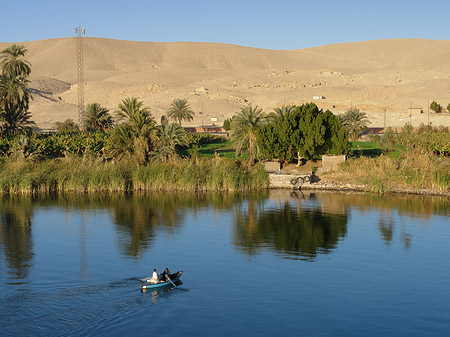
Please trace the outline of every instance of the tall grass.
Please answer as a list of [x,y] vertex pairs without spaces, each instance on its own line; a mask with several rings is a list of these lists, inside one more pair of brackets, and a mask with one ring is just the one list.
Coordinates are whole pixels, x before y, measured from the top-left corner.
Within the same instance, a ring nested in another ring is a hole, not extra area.
[[194,160],[184,159],[167,163],[152,163],[146,166],[139,166],[126,162],[115,163],[111,162],[104,162],[100,159],[75,157],[71,158],[55,159],[36,162],[22,160],[6,159],[0,163],[0,193],[29,193],[82,192],[107,192],[149,190],[174,191],[244,191],[268,188],[268,177],[262,166],[258,165],[250,168],[241,162],[232,159],[222,158],[209,159],[203,158]]
[[355,182],[367,185],[372,192],[388,192],[400,189],[429,189],[441,191],[450,191],[450,158],[444,157],[440,157],[429,154],[424,154],[417,151],[405,152],[397,159],[387,155],[383,155],[377,158],[363,158],[350,159],[342,168],[344,174],[342,178],[348,182]]

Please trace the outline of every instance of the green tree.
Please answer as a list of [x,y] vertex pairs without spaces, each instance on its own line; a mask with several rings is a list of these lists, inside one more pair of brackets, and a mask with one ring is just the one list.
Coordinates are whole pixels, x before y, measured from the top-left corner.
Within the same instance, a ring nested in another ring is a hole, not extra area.
[[67,119],[63,122],[56,122],[55,125],[56,132],[60,133],[67,132],[75,132],[79,131],[79,126],[71,119]]
[[177,157],[177,153],[176,148],[182,146],[188,146],[188,141],[186,131],[179,124],[175,123],[166,123],[159,126],[158,138],[159,138],[157,150],[154,158],[159,161],[166,162],[172,160]]
[[322,154],[348,154],[350,150],[347,130],[342,127],[338,118],[329,111],[320,111],[316,105],[311,103],[300,106],[294,106],[284,113],[279,115],[270,123],[263,125],[257,132],[258,140],[261,150],[265,157],[272,158],[276,158],[288,162],[292,161],[295,157],[308,159],[317,158]]
[[0,80],[0,122],[2,125],[2,132],[5,134],[12,134],[29,131],[34,124],[31,120],[31,113],[28,111],[29,101],[31,97],[30,91],[27,85],[29,81],[22,76],[10,75],[1,75]]
[[126,158],[129,159],[133,158],[134,154],[134,143],[133,134],[129,125],[124,123],[116,126],[110,136],[107,140],[105,147],[105,155],[121,160]]
[[2,68],[2,74],[0,78],[0,121],[2,133],[11,134],[30,130],[33,123],[30,119],[32,115],[28,112],[29,102],[32,98],[30,90],[28,86],[29,81],[27,78],[31,71],[31,64],[23,58],[27,50],[22,46],[14,45],[0,52],[0,65]]
[[92,103],[87,105],[84,114],[84,123],[87,130],[104,130],[112,128],[114,124],[112,116],[109,113],[107,108],[103,107],[98,103]]
[[249,106],[242,108],[241,111],[232,118],[231,129],[231,136],[234,141],[234,145],[237,156],[244,151],[249,151],[250,160],[249,161],[250,165],[254,165],[256,156],[259,152],[259,145],[257,141],[257,130],[265,124],[268,120],[268,115],[264,113],[262,109],[257,106],[254,109],[250,104]]
[[5,74],[27,77],[31,74],[31,63],[23,58],[28,50],[24,47],[15,44],[7,48],[0,52],[0,66],[2,69],[2,73]]
[[230,118],[226,119],[225,119],[223,123],[223,129],[226,131],[230,131],[231,129],[231,125],[232,119]]
[[18,76],[13,74],[9,74],[5,75],[1,75],[0,80],[0,97],[1,107],[7,112],[18,109],[25,111],[27,111],[29,107],[29,102],[32,97],[28,86],[29,80],[28,80],[22,76]]
[[149,161],[151,152],[155,149],[155,145],[157,140],[157,126],[155,121],[149,112],[147,108],[143,107],[143,102],[136,99],[138,98],[128,98],[119,103],[119,108],[116,112],[119,117],[126,122],[115,128],[106,146],[106,153],[119,159],[126,157],[134,157],[139,164],[144,164]]
[[[396,143],[396,137],[395,133],[392,128],[393,127],[388,127],[380,138],[380,145],[383,149],[385,151],[390,150],[390,152],[393,152],[393,148],[395,143]],[[410,134],[412,133],[411,128],[406,128],[405,132]]]
[[357,140],[359,136],[368,126],[371,123],[367,117],[367,114],[364,112],[362,112],[358,109],[355,108],[348,111],[340,117],[342,125],[346,127],[351,136],[352,140]]
[[447,107],[447,112],[450,112],[450,104],[448,104]]
[[171,104],[170,108],[167,112],[167,116],[168,118],[176,121],[181,125],[182,121],[186,120],[188,121],[192,121],[193,119],[194,113],[191,109],[191,108],[186,99],[175,99]]
[[157,127],[156,122],[146,107],[143,107],[143,102],[134,97],[125,99],[119,104],[119,108],[116,112],[119,118],[124,119],[126,123],[130,126],[133,132],[136,136],[140,136],[144,137],[151,138],[155,136],[157,132]]
[[430,105],[430,109],[436,112],[436,113],[440,113],[442,110],[442,109],[441,105],[436,102],[437,101],[432,101],[432,103]]

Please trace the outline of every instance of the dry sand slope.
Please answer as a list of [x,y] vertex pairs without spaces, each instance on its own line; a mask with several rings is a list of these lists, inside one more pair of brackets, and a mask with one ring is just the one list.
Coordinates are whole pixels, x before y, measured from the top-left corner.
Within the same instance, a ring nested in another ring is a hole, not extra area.
[[[410,120],[414,126],[429,120],[435,125],[450,125],[450,115],[446,113],[427,115],[429,102],[436,100],[445,108],[450,102],[450,41],[411,39],[380,40],[355,43],[347,43],[297,50],[266,50],[225,44],[184,42],[170,43],[134,42],[95,38],[84,38],[85,103],[98,102],[113,112],[125,97],[139,97],[158,119],[163,115],[174,98],[187,98],[196,115],[191,125],[211,124],[211,117],[217,118],[218,125],[248,103],[259,106],[269,111],[284,104],[299,104],[313,101],[320,107],[338,114],[344,112],[353,106],[369,114],[373,126],[384,126],[386,109],[386,126],[402,126]],[[44,129],[52,128],[55,122],[71,118],[77,121],[77,98],[76,38],[64,38],[20,43],[28,49],[27,59],[32,63],[32,84],[34,99],[30,109],[38,126]],[[424,114],[409,116],[408,107],[423,108]],[[1,50],[8,47],[10,43],[0,43]],[[325,96],[324,100],[313,100],[313,96]]]

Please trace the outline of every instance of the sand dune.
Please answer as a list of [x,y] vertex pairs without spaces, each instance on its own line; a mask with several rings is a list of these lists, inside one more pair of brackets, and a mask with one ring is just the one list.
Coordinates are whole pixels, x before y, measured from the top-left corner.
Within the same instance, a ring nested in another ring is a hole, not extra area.
[[[85,103],[99,102],[113,112],[121,100],[127,97],[136,96],[144,102],[158,119],[164,114],[174,98],[187,98],[197,116],[190,125],[211,124],[211,117],[218,118],[218,125],[248,103],[258,105],[268,111],[284,104],[299,104],[313,101],[321,107],[339,114],[354,106],[368,113],[373,126],[402,126],[410,120],[414,126],[429,120],[435,125],[450,125],[449,113],[428,114],[428,103],[435,100],[445,107],[450,103],[450,41],[443,41],[416,39],[396,39],[337,44],[298,50],[266,50],[226,44],[185,42],[169,43],[135,42],[95,38],[84,38],[85,90]],[[56,121],[62,121],[68,118],[77,119],[77,95],[76,38],[64,38],[20,43],[28,49],[27,59],[32,63],[32,83],[34,99],[30,109],[38,126],[44,129],[52,128]],[[409,115],[408,107],[423,108],[424,114]],[[10,43],[0,43],[1,50],[8,47]],[[323,100],[313,100],[313,96],[325,96]],[[203,110],[203,116],[197,113]]]

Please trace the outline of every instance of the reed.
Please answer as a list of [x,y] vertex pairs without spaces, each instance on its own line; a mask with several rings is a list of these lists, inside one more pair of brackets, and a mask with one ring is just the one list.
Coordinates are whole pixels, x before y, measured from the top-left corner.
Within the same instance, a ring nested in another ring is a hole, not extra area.
[[73,157],[58,159],[46,160],[38,162],[19,160],[9,158],[0,162],[0,192],[12,194],[38,194],[68,192],[83,192],[87,193],[98,192],[133,191],[144,191],[148,190],[161,191],[241,191],[256,190],[268,187],[268,177],[262,166],[258,165],[249,168],[247,165],[233,159],[221,158],[210,159],[202,158],[194,160],[182,159],[166,163],[152,163],[146,166],[139,166],[133,163],[125,162],[113,163],[94,158]]
[[366,185],[373,192],[381,193],[404,189],[429,189],[441,191],[450,191],[450,158],[421,153],[417,151],[404,152],[398,159],[387,155],[383,155],[377,158],[362,158],[350,159],[342,168],[343,176],[341,178],[347,182],[355,182]]

